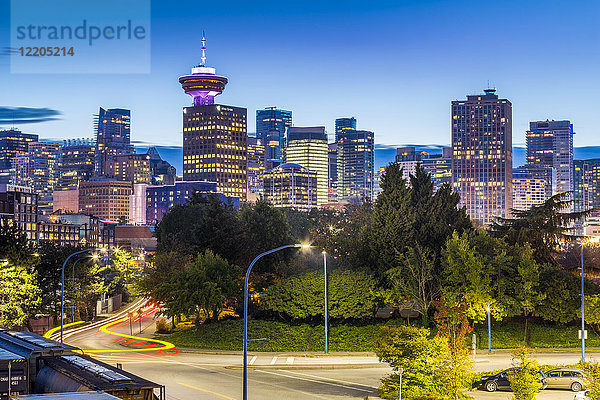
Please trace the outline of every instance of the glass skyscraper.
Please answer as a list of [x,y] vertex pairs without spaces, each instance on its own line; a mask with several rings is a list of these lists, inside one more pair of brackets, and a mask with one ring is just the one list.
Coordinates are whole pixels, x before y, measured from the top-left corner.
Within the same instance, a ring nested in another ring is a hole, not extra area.
[[316,127],[292,127],[288,128],[288,141],[286,151],[286,163],[292,163],[297,164],[313,172],[317,172],[317,205],[320,206],[328,203],[328,141],[324,126]]
[[275,107],[268,107],[262,110],[257,110],[256,115],[256,137],[261,140],[265,148],[265,169],[271,169],[282,163],[284,158],[283,152],[286,146],[286,129],[292,125],[292,111],[279,109]]
[[461,206],[465,206],[468,215],[486,225],[492,224],[494,217],[507,217],[512,207],[512,103],[506,99],[499,99],[495,89],[486,89],[484,95],[469,95],[466,100],[453,101],[451,105],[452,143],[452,176],[453,188],[461,197]]
[[556,121],[555,120],[540,121],[530,122],[530,128],[526,133],[526,142],[527,164],[550,168],[556,170],[556,186],[553,192],[557,193],[573,191],[573,126],[568,120]]
[[15,129],[11,129],[9,130],[0,130],[0,170],[4,170],[8,171],[11,167],[12,160],[16,156],[26,154],[28,150],[28,144],[32,142],[37,142],[39,138],[37,134],[27,134]]
[[363,198],[372,202],[374,193],[374,133],[370,131],[350,129],[343,129],[337,135],[337,167],[338,189],[338,198],[340,202],[346,202],[359,201]]
[[112,157],[116,155],[133,153],[133,147],[130,142],[130,110],[117,108],[109,109],[100,108],[96,124],[96,147],[95,151],[96,155],[95,169],[96,175],[110,175],[109,171],[105,171],[108,161]]

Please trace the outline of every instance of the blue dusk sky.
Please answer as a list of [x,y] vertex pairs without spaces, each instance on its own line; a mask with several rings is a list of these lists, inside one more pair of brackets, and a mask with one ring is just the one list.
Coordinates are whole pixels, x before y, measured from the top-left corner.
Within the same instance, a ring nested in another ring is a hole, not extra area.
[[[248,132],[255,132],[255,111],[270,105],[292,110],[295,126],[325,125],[331,138],[335,117],[355,116],[360,129],[374,130],[377,144],[450,144],[450,101],[481,92],[489,82],[498,89],[499,96],[513,102],[513,143],[523,143],[529,121],[545,119],[570,119],[576,128],[575,146],[599,145],[599,109],[600,25],[596,22],[600,13],[599,1],[464,1],[277,1],[151,1],[150,62],[140,59],[139,73],[85,74],[45,73],[43,67],[35,73],[11,73],[10,56],[0,54],[0,107],[50,108],[61,113],[57,120],[17,126],[23,131],[37,133],[43,138],[92,137],[92,117],[100,106],[132,109],[132,141],[164,145],[182,145],[182,107],[191,105],[191,98],[183,93],[177,79],[199,63],[202,30],[207,36],[207,64],[229,78],[229,84],[216,102],[248,108]],[[0,0],[0,48],[10,47],[11,25],[9,1]],[[111,53],[97,52],[95,57],[111,59]],[[113,58],[116,71],[123,60]]]

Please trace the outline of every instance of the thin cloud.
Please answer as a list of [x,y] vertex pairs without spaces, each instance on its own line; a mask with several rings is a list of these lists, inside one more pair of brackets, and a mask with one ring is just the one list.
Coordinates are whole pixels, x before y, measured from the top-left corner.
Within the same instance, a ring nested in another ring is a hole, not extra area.
[[61,112],[57,110],[49,108],[39,108],[17,107],[4,107],[0,106],[0,124],[11,124],[15,125],[20,124],[30,124],[58,120],[60,119]]

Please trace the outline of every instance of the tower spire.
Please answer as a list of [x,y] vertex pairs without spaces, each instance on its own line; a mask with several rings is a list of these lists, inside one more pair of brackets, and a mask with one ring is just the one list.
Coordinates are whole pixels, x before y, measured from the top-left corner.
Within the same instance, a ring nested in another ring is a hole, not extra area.
[[201,66],[205,67],[206,55],[205,56],[206,49],[206,44],[205,33],[203,30],[202,43],[202,48]]

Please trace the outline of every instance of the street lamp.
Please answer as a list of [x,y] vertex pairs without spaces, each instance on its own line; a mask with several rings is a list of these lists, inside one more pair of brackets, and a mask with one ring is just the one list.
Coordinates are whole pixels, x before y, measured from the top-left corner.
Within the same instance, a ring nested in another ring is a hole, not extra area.
[[487,311],[488,331],[488,352],[491,353],[491,312],[489,302],[488,300],[487,305]]
[[327,255],[326,251],[323,251],[324,274],[324,301],[325,305],[324,310],[324,321],[325,319],[324,325],[325,331],[324,329],[325,335],[325,353],[328,354],[328,311],[327,282]]
[[69,255],[62,265],[61,280],[61,324],[60,335],[61,343],[63,343],[64,316],[64,290],[65,282],[64,284],[65,276],[65,269],[66,265],[71,258],[76,255],[95,250],[94,248],[87,249],[75,252]]
[[[580,244],[581,271],[581,325],[581,332],[582,354],[582,363],[586,362],[585,361],[585,319],[584,315],[585,311],[584,290],[584,252],[583,254],[584,242],[585,242],[583,237],[579,238]],[[598,243],[600,237],[589,237],[586,241]]]
[[249,276],[253,266],[259,259],[266,255],[288,248],[309,248],[311,245],[303,244],[292,244],[288,245],[285,245],[259,254],[251,263],[246,273],[244,291],[244,318],[243,341],[243,400],[248,400],[247,391],[247,355],[248,333],[248,328],[247,324],[248,316],[248,292]]

